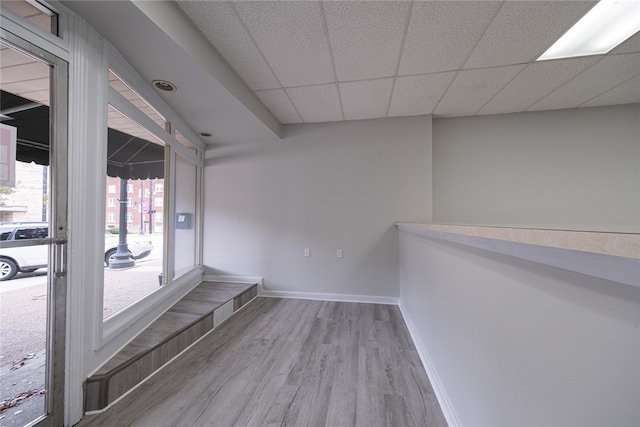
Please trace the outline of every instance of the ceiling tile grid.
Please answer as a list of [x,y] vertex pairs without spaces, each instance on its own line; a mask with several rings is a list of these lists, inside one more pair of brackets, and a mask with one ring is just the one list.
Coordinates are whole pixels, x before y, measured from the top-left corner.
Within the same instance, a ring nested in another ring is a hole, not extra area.
[[627,54],[607,55],[603,59],[556,90],[526,110],[535,111],[577,107],[606,92],[618,85],[640,74],[640,52]]
[[406,2],[397,3],[393,2],[326,2],[324,8],[337,76],[339,82],[370,79],[395,76],[396,71],[406,25],[410,3]]
[[246,2],[238,1],[233,4],[248,30],[281,82],[286,87],[302,86],[334,82],[335,78],[329,45],[319,3],[311,1],[273,2]]
[[382,79],[352,82],[339,83],[340,94],[342,101],[345,119],[350,120],[367,119],[386,116],[393,85],[393,78]]
[[502,2],[455,1],[453,2],[416,2],[413,6],[408,30],[399,69],[399,75],[411,75],[456,70],[462,66],[499,9]]
[[226,2],[207,2],[185,1],[179,0],[177,4],[203,34],[238,73],[243,80],[254,90],[278,88],[280,84],[262,55],[238,18],[231,4]]
[[602,56],[581,57],[564,60],[541,61],[530,64],[480,110],[478,114],[499,114],[514,111],[523,111],[533,104],[600,60]]
[[540,62],[534,60],[594,5],[596,1],[322,1],[234,1],[230,2],[178,0],[177,5],[211,43],[219,51],[281,123],[316,122],[427,114],[446,117],[631,103],[639,89],[637,61],[629,56],[640,51],[639,33],[607,55]]
[[299,87],[286,89],[287,93],[299,112],[305,122],[327,122],[344,120],[338,89],[336,84],[329,84],[325,85]]
[[500,67],[471,70],[464,70],[460,71],[447,91],[436,107],[434,113],[445,117],[449,117],[459,115],[473,115],[479,110],[502,88],[507,84],[521,71],[525,68],[524,64]]
[[621,101],[624,103],[633,103],[640,102],[640,75],[635,77],[596,97],[580,105],[580,107],[589,107],[613,105],[618,105]]
[[507,1],[503,5],[494,20],[469,58],[464,68],[475,68],[527,63],[538,57],[572,25],[576,22],[593,6],[594,2],[580,1]]
[[452,81],[457,72],[445,72],[422,75],[397,77],[388,115],[393,116],[427,115],[432,113],[436,105]]
[[271,89],[273,90],[256,91],[257,95],[267,108],[269,108],[280,122],[284,124],[300,123],[302,119],[300,115],[283,89]]

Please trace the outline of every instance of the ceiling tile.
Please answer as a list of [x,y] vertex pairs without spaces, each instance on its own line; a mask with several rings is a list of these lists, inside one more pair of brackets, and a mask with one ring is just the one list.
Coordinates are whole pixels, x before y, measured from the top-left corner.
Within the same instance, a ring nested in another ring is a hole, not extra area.
[[579,74],[602,58],[601,56],[586,57],[558,60],[535,62],[529,65],[479,111],[479,114],[496,114],[523,111],[548,94]]
[[450,2],[415,2],[412,11],[408,31],[400,64],[399,75],[418,74],[456,70],[462,66],[480,37],[491,21],[500,6],[501,2],[483,1],[454,1]]
[[627,53],[640,52],[640,31],[633,36],[628,39],[610,52],[610,53],[614,54],[619,53]]
[[602,106],[615,105],[627,103],[631,104],[640,101],[640,76],[637,76],[596,97],[585,103],[579,106],[584,107]]
[[416,115],[431,114],[435,106],[455,76],[456,72],[446,72],[433,74],[414,76],[409,76],[397,77],[389,111],[389,116],[409,116]]
[[462,70],[458,74],[442,99],[435,109],[434,114],[441,116],[450,116],[454,115],[458,116],[473,115],[513,78],[513,77],[525,67],[524,65],[516,65],[512,66],[500,67],[486,69],[468,70]]
[[340,94],[344,111],[345,120],[353,120],[379,118],[386,116],[393,84],[393,78],[382,79],[354,82],[339,83]]
[[179,0],[177,4],[187,16],[236,71],[245,82],[254,90],[276,88],[281,86],[277,80],[235,13],[230,3],[217,1],[213,2],[185,1]]
[[631,53],[629,54],[607,55],[599,62],[526,110],[535,111],[549,109],[574,108],[598,96],[637,75],[640,70],[640,53]]
[[344,120],[338,94],[338,89],[336,84],[328,84],[315,86],[301,87],[286,89],[287,93],[305,122],[327,122]]
[[336,72],[339,81],[361,80],[395,76],[409,9],[409,2],[325,2],[324,7],[330,41],[334,57]]
[[256,91],[256,94],[265,105],[276,117],[282,124],[300,123],[303,121],[283,89],[272,89],[274,90]]
[[325,32],[319,3],[303,1],[289,2],[247,2],[239,1],[233,3],[237,11],[283,86],[289,87],[335,82],[328,41]]
[[585,14],[595,3],[590,1],[507,1],[503,5],[496,17],[467,61],[463,68],[474,68],[513,64],[527,63],[539,56],[571,26]]

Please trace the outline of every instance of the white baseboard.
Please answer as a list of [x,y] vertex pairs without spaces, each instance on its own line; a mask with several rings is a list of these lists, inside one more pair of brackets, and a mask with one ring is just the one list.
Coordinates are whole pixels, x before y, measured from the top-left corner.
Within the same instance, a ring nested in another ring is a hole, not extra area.
[[459,423],[452,405],[439,378],[426,349],[423,344],[411,320],[408,316],[402,303],[398,303],[400,310],[408,329],[423,365],[426,371],[435,394],[449,427],[459,427]]
[[372,303],[394,305],[398,305],[398,298],[392,297],[373,296],[363,295],[334,294],[326,293],[317,293],[297,292],[260,290],[260,288],[257,296],[279,298],[291,298],[343,302],[349,302]]
[[279,291],[265,290],[263,286],[263,277],[239,276],[209,275],[204,275],[203,281],[234,283],[258,283],[258,296],[264,297],[281,298],[291,298],[315,300],[333,301],[338,302],[351,302],[372,303],[398,305],[400,299],[393,297],[389,297],[360,295],[338,294]]

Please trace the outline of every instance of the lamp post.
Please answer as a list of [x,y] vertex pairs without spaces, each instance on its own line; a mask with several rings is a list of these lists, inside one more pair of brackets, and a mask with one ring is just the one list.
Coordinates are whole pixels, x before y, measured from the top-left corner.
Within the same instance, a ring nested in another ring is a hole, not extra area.
[[109,260],[109,269],[120,269],[135,266],[135,262],[131,257],[128,250],[127,241],[127,220],[126,216],[127,212],[127,180],[121,178],[120,182],[119,219],[119,240],[116,252],[111,260]]
[[139,234],[144,236],[144,211],[143,207],[144,187],[144,180],[140,180],[141,185],[140,192],[140,203],[139,207],[140,215],[140,230]]
[[153,186],[153,181],[151,178],[150,182],[149,195],[149,234],[153,234],[153,215],[154,211],[152,210],[154,205],[153,204],[153,193],[154,195]]

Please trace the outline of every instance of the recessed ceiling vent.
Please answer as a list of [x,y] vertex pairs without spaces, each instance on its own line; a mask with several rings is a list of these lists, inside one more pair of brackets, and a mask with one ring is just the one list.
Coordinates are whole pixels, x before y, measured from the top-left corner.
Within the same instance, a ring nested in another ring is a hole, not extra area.
[[167,81],[163,80],[153,80],[152,83],[154,87],[160,90],[168,92],[175,92],[177,89],[175,85]]

